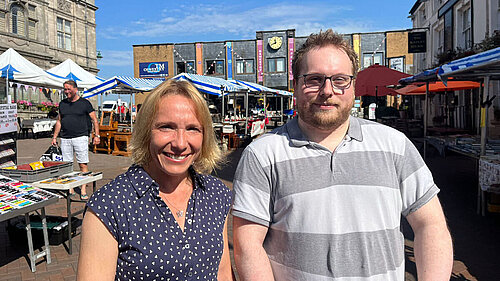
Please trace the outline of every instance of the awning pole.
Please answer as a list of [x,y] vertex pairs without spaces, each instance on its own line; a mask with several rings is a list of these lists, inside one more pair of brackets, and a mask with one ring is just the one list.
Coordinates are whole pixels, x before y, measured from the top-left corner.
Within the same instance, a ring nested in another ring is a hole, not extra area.
[[479,89],[479,93],[477,98],[478,106],[479,111],[478,109],[476,116],[476,135],[480,135],[481,131],[481,109],[482,95],[484,95],[484,82],[483,84]]
[[133,102],[133,92],[130,92],[130,100],[128,112],[129,112],[130,120],[130,132],[134,131],[133,130],[132,114]]
[[423,157],[425,161],[426,157],[427,143],[427,133],[428,115],[428,110],[429,104],[428,106],[429,100],[428,101],[429,87],[429,83],[427,80],[426,85],[426,90],[424,108],[424,153]]
[[221,109],[222,117],[222,122],[226,121],[225,120],[225,115],[224,100],[224,89],[222,85],[220,89],[221,93],[222,103]]
[[9,84],[8,80],[9,81],[8,77],[9,73],[10,63],[7,67],[6,74],[6,100],[8,95],[9,95],[9,87],[8,82]]
[[283,96],[281,96],[281,108],[280,121],[282,125],[283,123],[283,116],[284,112],[283,103]]
[[247,136],[248,132],[248,103],[249,95],[249,91],[248,88],[245,94],[245,112],[245,136]]
[[486,76],[485,78],[484,76],[484,91],[481,107],[482,112],[484,110],[481,115],[481,149],[480,156],[484,156],[485,154],[487,138],[487,129],[489,120],[488,119],[488,110],[489,106],[487,102],[489,98],[489,88],[490,76]]

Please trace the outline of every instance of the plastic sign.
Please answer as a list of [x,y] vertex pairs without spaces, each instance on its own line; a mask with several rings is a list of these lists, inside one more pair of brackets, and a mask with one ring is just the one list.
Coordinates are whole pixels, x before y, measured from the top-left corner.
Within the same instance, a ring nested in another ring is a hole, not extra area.
[[162,62],[153,62],[139,63],[139,77],[164,77],[168,76],[168,63],[169,62],[166,61]]

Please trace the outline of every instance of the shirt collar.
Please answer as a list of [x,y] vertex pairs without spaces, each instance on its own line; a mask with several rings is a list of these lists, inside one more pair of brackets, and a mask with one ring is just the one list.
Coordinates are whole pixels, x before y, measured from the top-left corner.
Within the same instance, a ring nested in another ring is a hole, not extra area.
[[[310,144],[310,142],[301,130],[298,124],[298,117],[295,117],[289,122],[287,124],[286,130],[290,138],[291,143],[295,146],[304,146]],[[361,127],[358,118],[350,116],[349,119],[349,127],[346,136],[347,140],[354,139],[358,141],[363,141]]]
[[[136,165],[132,165],[128,170],[126,174],[132,186],[136,191],[139,197],[142,197],[148,190],[152,188],[159,189],[158,183],[144,170],[142,166]],[[191,166],[189,172],[191,176],[194,181],[194,190],[198,189],[205,190],[205,184],[204,186],[203,176],[195,171]]]

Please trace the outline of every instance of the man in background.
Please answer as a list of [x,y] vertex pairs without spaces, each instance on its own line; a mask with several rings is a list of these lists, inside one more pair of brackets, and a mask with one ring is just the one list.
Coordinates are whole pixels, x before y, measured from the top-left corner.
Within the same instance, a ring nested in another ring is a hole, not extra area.
[[[66,99],[62,100],[59,105],[59,115],[56,123],[52,140],[52,145],[57,145],[57,138],[60,133],[61,144],[61,148],[63,155],[63,161],[72,162],[75,154],[81,172],[88,172],[88,165],[89,159],[88,155],[89,137],[89,132],[92,130],[89,127],[88,117],[92,120],[95,134],[94,133],[93,144],[100,144],[99,126],[95,112],[91,104],[87,99],[81,98],[78,94],[78,89],[75,81],[69,80],[64,83],[64,92],[66,95]],[[80,196],[83,201],[89,198],[86,192],[86,185],[82,185]],[[73,195],[74,191],[70,189],[70,193]]]

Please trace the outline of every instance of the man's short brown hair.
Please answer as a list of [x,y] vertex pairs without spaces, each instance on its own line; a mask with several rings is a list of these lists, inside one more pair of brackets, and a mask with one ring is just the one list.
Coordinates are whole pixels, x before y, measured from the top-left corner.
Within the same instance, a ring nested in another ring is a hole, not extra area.
[[358,69],[359,65],[358,60],[358,56],[348,42],[339,34],[332,31],[332,29],[329,29],[325,31],[321,31],[318,33],[314,33],[309,36],[304,44],[300,48],[295,51],[292,63],[292,69],[294,80],[296,80],[299,78],[300,72],[302,66],[302,62],[306,54],[313,49],[322,47],[331,46],[337,47],[345,52],[351,61],[352,65],[352,75],[356,76]]
[[72,87],[77,89],[78,87],[77,88],[77,83],[73,80],[68,80],[64,82],[63,85],[67,85],[66,84],[73,86]]

